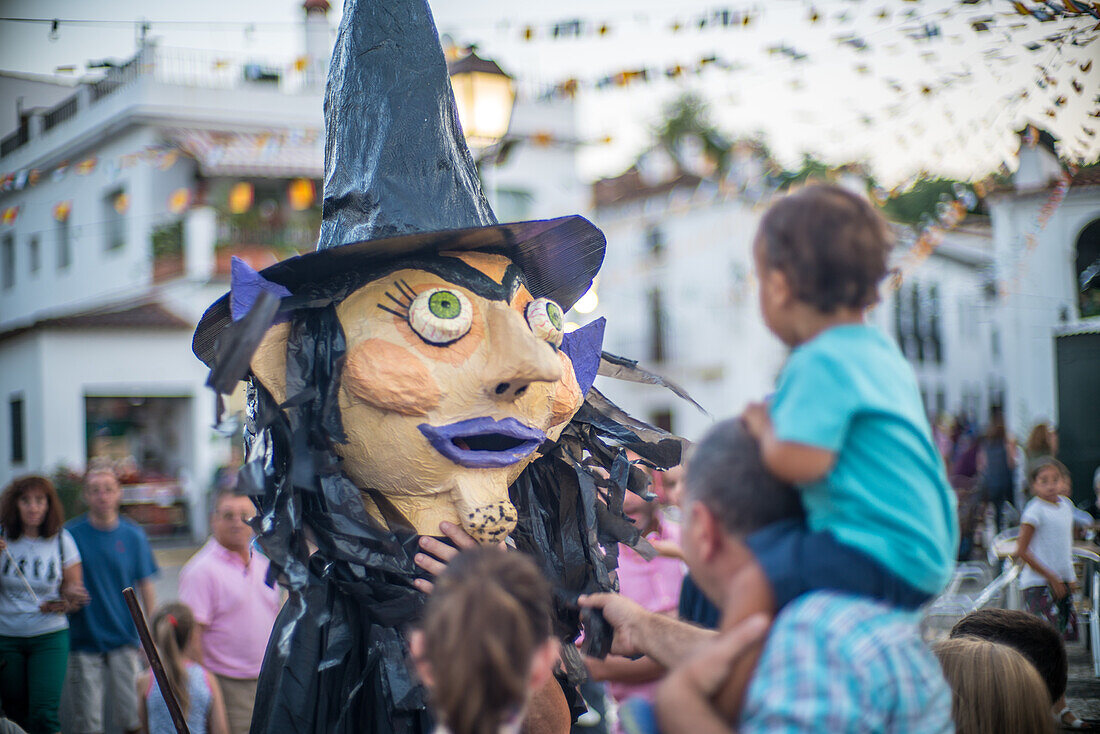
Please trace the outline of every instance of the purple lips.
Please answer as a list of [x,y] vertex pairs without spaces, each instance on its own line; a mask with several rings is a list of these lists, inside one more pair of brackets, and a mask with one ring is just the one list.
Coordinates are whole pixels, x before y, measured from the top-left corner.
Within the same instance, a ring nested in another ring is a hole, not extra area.
[[469,468],[499,468],[513,464],[534,452],[546,437],[543,431],[526,425],[514,418],[497,420],[487,417],[479,417],[442,426],[434,426],[426,423],[418,425],[419,429],[437,451],[455,463]]

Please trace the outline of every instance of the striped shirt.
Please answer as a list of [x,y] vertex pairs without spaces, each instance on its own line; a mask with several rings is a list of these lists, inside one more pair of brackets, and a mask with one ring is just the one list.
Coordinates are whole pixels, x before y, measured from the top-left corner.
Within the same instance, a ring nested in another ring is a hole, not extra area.
[[950,693],[938,662],[919,636],[917,613],[899,610],[873,600],[829,591],[819,591],[804,595],[786,606],[773,624],[747,695],[739,730],[742,734],[785,732],[864,732],[928,734],[953,732]]

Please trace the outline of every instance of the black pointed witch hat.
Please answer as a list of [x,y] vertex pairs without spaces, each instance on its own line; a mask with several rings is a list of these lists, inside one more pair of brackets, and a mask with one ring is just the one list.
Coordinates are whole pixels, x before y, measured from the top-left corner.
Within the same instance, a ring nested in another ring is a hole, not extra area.
[[[603,261],[606,239],[598,228],[580,215],[547,220],[499,224],[482,190],[474,162],[463,137],[438,34],[426,0],[346,0],[331,64],[325,97],[326,137],[323,219],[316,251],[279,262],[261,272],[262,277],[295,293],[300,288],[355,269],[368,268],[396,258],[440,251],[494,251],[510,257],[522,271],[533,296],[552,298],[566,311],[590,286]],[[194,334],[193,351],[206,365],[212,363],[216,338],[232,322],[228,293],[206,310]]]

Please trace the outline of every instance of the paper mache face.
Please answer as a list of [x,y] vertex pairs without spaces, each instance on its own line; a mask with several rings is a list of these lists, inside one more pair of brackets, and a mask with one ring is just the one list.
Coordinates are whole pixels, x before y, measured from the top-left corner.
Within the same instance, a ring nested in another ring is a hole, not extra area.
[[[543,441],[555,441],[583,402],[571,359],[560,349],[563,325],[561,307],[546,299],[533,299],[511,261],[500,255],[477,253],[443,253],[437,260],[444,275],[417,269],[398,270],[360,287],[336,308],[348,344],[338,400],[347,442],[336,447],[346,474],[361,488],[377,491],[422,534],[437,535],[440,521],[456,522],[481,542],[501,541],[514,527],[518,516],[508,497],[508,487],[536,456]],[[270,328],[251,362],[252,371],[279,403],[285,400],[286,342],[290,324],[282,323]],[[368,500],[368,510],[381,520],[381,512]]]

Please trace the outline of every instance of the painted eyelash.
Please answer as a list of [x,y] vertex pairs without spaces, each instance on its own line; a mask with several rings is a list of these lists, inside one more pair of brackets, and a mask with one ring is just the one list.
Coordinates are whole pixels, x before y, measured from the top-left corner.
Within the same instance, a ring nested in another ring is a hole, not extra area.
[[401,310],[395,310],[388,305],[381,303],[377,304],[378,308],[400,318],[407,319],[409,310],[417,294],[404,280],[394,282],[394,286],[402,297],[400,298],[387,291],[384,295]]

